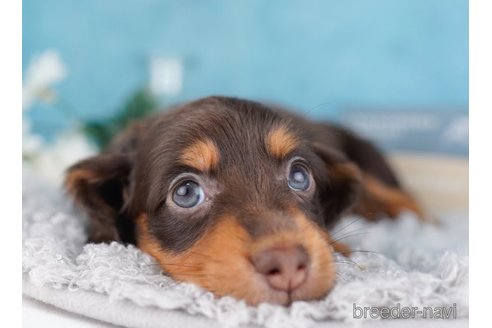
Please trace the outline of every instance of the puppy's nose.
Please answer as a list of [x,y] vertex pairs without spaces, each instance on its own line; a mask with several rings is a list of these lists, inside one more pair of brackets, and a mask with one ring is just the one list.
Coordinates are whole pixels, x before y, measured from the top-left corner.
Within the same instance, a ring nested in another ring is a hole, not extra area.
[[275,289],[285,291],[290,291],[295,289],[301,285],[306,279],[307,275],[307,268],[309,260],[308,254],[303,246],[298,245],[286,248],[272,248],[261,251],[253,256],[252,259],[253,264],[258,272],[264,275],[269,285]]

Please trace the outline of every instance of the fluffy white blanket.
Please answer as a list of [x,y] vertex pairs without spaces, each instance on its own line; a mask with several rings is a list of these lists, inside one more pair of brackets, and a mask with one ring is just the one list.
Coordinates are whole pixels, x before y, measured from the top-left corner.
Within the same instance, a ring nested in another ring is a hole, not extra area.
[[441,215],[441,226],[422,225],[410,214],[405,214],[395,221],[384,220],[374,224],[348,217],[344,219],[334,231],[335,238],[343,238],[358,250],[350,259],[339,257],[337,286],[324,300],[309,302],[296,302],[288,308],[266,304],[252,307],[230,297],[218,298],[194,285],[177,283],[162,274],[153,259],[132,246],[126,247],[117,243],[84,245],[85,235],[85,218],[73,210],[71,204],[59,190],[39,182],[33,175],[24,172],[23,187],[23,269],[25,294],[68,310],[116,324],[137,327],[168,326],[173,317],[169,313],[182,316],[187,313],[212,323],[229,326],[248,325],[262,325],[271,327],[309,326],[330,321],[361,322],[354,315],[354,307],[397,307],[440,307],[455,308],[456,318],[466,318],[468,314],[468,217],[466,213],[450,213]]

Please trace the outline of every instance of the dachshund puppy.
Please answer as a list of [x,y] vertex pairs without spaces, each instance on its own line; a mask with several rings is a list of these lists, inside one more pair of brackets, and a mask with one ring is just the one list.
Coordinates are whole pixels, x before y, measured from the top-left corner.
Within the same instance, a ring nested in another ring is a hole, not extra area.
[[328,124],[311,122],[286,111],[251,101],[224,97],[209,97],[186,104],[136,123],[120,136],[100,155],[82,161],[67,169],[66,189],[90,216],[89,238],[91,242],[117,241],[134,244],[155,258],[165,272],[177,280],[195,283],[219,296],[229,295],[253,304],[267,302],[288,305],[293,301],[317,299],[327,294],[334,284],[336,268],[333,259],[333,252],[347,249],[331,240],[329,230],[341,215],[350,211],[374,220],[381,215],[394,217],[404,209],[421,214],[419,206],[401,187],[388,165],[374,146],[343,128]]

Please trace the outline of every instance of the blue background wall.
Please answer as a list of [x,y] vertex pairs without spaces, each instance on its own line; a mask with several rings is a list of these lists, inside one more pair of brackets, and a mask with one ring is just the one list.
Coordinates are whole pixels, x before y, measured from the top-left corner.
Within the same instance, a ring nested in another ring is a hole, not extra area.
[[[324,104],[309,114],[318,117],[337,117],[346,107],[412,109],[431,109],[437,111],[466,111],[468,104],[468,2],[463,0],[282,1],[278,0],[207,1],[109,0],[70,1],[66,0],[23,0],[23,68],[27,67],[30,57],[48,48],[58,50],[69,71],[68,78],[57,87],[59,91],[81,117],[102,118],[111,115],[131,92],[149,80],[149,59],[156,55],[178,57],[184,64],[183,89],[178,95],[164,99],[168,103],[213,94],[222,94],[277,101],[305,110]],[[39,123],[36,128],[46,134],[63,128],[64,114],[53,112],[47,114],[38,103],[30,115]]]

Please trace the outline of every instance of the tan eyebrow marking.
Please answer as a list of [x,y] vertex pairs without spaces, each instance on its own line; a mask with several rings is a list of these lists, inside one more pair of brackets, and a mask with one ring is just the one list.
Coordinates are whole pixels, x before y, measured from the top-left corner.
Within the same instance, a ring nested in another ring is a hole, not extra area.
[[181,153],[180,160],[181,163],[192,167],[205,172],[213,169],[217,167],[219,160],[219,153],[217,148],[213,141],[208,139],[197,141],[188,147]]
[[267,137],[266,142],[267,149],[271,154],[277,158],[283,158],[296,148],[298,146],[299,142],[296,136],[290,132],[288,130],[286,126],[280,126],[270,131]]

